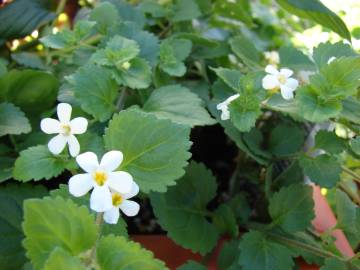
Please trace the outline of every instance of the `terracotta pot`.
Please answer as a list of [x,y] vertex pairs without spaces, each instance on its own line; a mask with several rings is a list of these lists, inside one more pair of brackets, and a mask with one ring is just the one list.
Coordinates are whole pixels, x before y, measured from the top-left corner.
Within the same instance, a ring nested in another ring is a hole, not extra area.
[[[201,261],[201,256],[183,248],[175,244],[171,239],[164,235],[133,235],[132,239],[142,244],[146,248],[150,250],[154,253],[155,257],[165,262],[168,267],[172,270],[183,264],[188,260]],[[313,185],[314,192],[313,196],[315,204],[315,213],[316,217],[313,221],[313,225],[318,232],[323,232],[332,227],[336,224],[336,219],[334,214],[325,198],[321,195],[320,188]],[[354,255],[350,245],[344,234],[341,230],[335,230],[333,235],[336,239],[336,246],[343,255],[350,257]],[[222,246],[225,241],[224,239],[220,240],[212,258],[211,258],[207,267],[210,270],[217,270],[216,261]],[[301,270],[318,270],[319,267],[307,264],[302,260],[296,260]]]

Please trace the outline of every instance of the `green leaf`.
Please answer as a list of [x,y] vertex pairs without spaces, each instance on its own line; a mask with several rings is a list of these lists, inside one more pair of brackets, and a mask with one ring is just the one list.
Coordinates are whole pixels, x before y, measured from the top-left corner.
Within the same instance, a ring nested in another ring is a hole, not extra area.
[[351,122],[358,124],[360,124],[360,102],[355,99],[356,98],[350,97],[346,99],[345,98],[342,102],[342,105],[343,109],[340,114],[340,117],[345,119]]
[[24,133],[28,133],[31,131],[31,127],[29,121],[26,117],[24,113],[17,107],[15,106],[11,103],[7,103],[3,102],[5,103],[0,103],[0,137],[8,134],[17,135]]
[[[7,72],[7,66],[8,62],[5,59],[1,58],[0,59],[0,77],[6,74]],[[0,41],[1,43],[1,39]]]
[[253,69],[259,69],[260,67],[260,62],[261,58],[260,53],[253,44],[253,42],[249,40],[245,37],[241,35],[240,35],[233,38],[229,41],[232,51],[248,66]]
[[86,270],[85,266],[81,263],[80,259],[75,257],[72,257],[70,253],[59,247],[56,247],[51,253],[48,258],[44,265],[44,270],[55,270],[53,269],[60,270]]
[[247,223],[252,211],[244,193],[238,193],[234,196],[233,196],[227,204],[230,206],[235,216],[237,222],[241,224]]
[[90,114],[96,119],[100,121],[107,121],[115,110],[115,101],[118,95],[118,89],[116,83],[111,77],[111,73],[106,69],[93,65],[89,65],[79,69],[71,78],[71,82],[73,86],[75,97],[80,101],[82,109],[86,112]]
[[[320,69],[320,73],[326,82],[325,86],[323,85],[325,82],[322,80],[316,83],[321,85],[322,93],[323,94],[330,97],[346,97],[355,94],[357,91],[357,89],[360,85],[360,57],[342,57],[334,60],[329,64],[324,66]],[[312,77],[311,83],[314,84],[315,82],[312,81],[315,77]]]
[[242,132],[247,132],[251,130],[255,126],[258,116],[260,116],[261,112],[260,106],[260,102],[256,96],[252,94],[241,94],[238,98],[231,102],[229,106],[230,116],[231,122]]
[[173,15],[170,17],[171,21],[175,22],[188,21],[196,18],[200,16],[201,12],[197,4],[194,0],[175,0],[174,6]]
[[215,70],[216,75],[221,79],[230,87],[237,92],[240,92],[241,88],[241,83],[242,73],[237,70],[230,69],[226,68],[218,67],[220,68],[211,68],[214,72]]
[[350,141],[350,146],[352,150],[353,151],[357,154],[360,155],[360,136],[355,137],[357,138],[352,138]]
[[253,26],[250,1],[248,0],[225,1],[220,0],[216,0],[214,4],[213,5],[213,10],[212,14],[215,18],[215,20],[224,21],[219,18],[224,18],[228,19],[227,22],[236,21],[234,22],[239,21],[244,22],[247,26],[251,27]]
[[308,176],[310,180],[319,185],[326,188],[333,188],[340,179],[340,174],[342,170],[340,165],[337,159],[333,157],[326,154],[324,154],[314,158],[306,156],[301,156],[299,162],[300,160],[300,166],[304,169],[304,174]]
[[325,265],[320,268],[320,270],[348,270],[353,268],[348,268],[347,264],[346,263],[335,258],[329,258],[325,260]]
[[329,153],[334,154],[338,154],[344,151],[345,147],[345,144],[343,139],[339,137],[333,132],[322,130],[321,130],[316,134],[315,139],[315,147],[321,149],[322,149]]
[[0,9],[0,21],[2,22],[0,26],[0,35],[1,39],[9,40],[12,39],[26,36],[36,29],[55,18],[55,14],[50,11],[50,6],[47,1],[35,0],[18,0],[10,3],[6,5]]
[[235,237],[239,235],[239,231],[235,215],[231,207],[223,202],[213,213],[213,221],[214,225],[218,228],[220,234],[224,234],[228,233],[231,237]]
[[303,129],[296,125],[280,124],[272,130],[270,136],[269,149],[274,155],[279,156],[284,156],[293,154],[300,150],[304,143],[305,139],[305,133]]
[[131,59],[130,66],[128,69],[123,70],[113,73],[113,75],[117,82],[124,85],[134,89],[143,89],[149,87],[149,86],[151,82],[151,74],[152,76],[151,68],[147,61],[143,59],[139,58],[136,58],[132,60]]
[[216,123],[210,116],[203,105],[203,101],[195,94],[188,89],[179,85],[172,85],[159,88],[154,91],[144,105],[143,110],[152,113],[161,119],[169,119],[176,123],[193,126],[200,125],[210,125]]
[[333,12],[325,6],[318,0],[304,0],[300,1],[294,0],[277,0],[281,7],[285,9],[289,12],[302,18],[309,19],[324,26],[329,28],[340,35],[342,37],[350,41],[351,41],[351,37],[349,32],[346,26],[342,20]]
[[279,192],[275,193],[270,200],[269,211],[270,215],[273,220],[273,224],[277,224],[281,226],[286,232],[293,233],[299,231],[304,231],[307,227],[311,225],[311,220],[315,217],[314,212],[314,203],[312,197],[312,189],[310,186],[306,186],[302,184],[296,184],[281,188]]
[[110,39],[106,44],[105,49],[100,49],[95,52],[91,57],[91,61],[97,64],[111,67],[115,67],[120,69],[123,64],[128,61],[135,58],[139,54],[140,50],[139,45],[134,41],[117,35]]
[[126,38],[136,41],[140,48],[139,58],[140,57],[146,60],[153,66],[157,64],[159,52],[159,38],[152,33],[146,31],[140,30],[132,23],[126,23],[126,22],[115,26],[113,29],[114,34],[118,34]]
[[188,261],[188,262],[180,267],[177,268],[177,270],[206,270],[207,268],[203,265],[197,262],[193,261]]
[[26,237],[23,244],[27,251],[27,255],[30,259],[35,269],[42,269],[47,259],[55,248],[59,247],[68,252],[70,255],[75,256],[91,248],[95,243],[97,235],[97,228],[94,221],[94,218],[84,206],[80,207],[71,201],[60,197],[54,198],[47,197],[43,199],[33,199],[27,200],[24,204],[24,218],[23,229]]
[[142,29],[145,25],[146,19],[143,13],[138,6],[135,6],[130,4],[125,1],[113,0],[106,0],[106,2],[108,2],[114,5],[122,20],[123,21],[130,22],[135,25],[138,30]]
[[59,174],[63,172],[67,165],[68,161],[60,156],[56,156],[51,153],[46,146],[42,145],[38,146],[34,146],[20,152],[20,156],[16,160],[14,169],[13,174],[14,179],[24,182],[32,180],[38,181],[36,180],[46,179],[48,180],[59,175]]
[[114,5],[108,2],[102,2],[104,3],[99,3],[91,12],[89,18],[91,21],[95,21],[96,23],[95,27],[100,33],[105,34],[107,33],[110,27],[111,27],[119,21],[119,15]]
[[294,265],[292,258],[292,254],[289,249],[268,239],[260,232],[255,231],[251,231],[243,236],[240,245],[240,257],[239,261],[244,270],[292,270]]
[[315,67],[313,62],[309,59],[309,57],[299,50],[291,46],[282,46],[279,51],[280,60],[281,66],[285,67],[290,68],[297,71],[304,70],[314,70]]
[[217,259],[217,265],[219,269],[220,270],[234,270],[239,269],[240,266],[239,266],[238,262],[240,253],[239,246],[239,241],[237,240],[233,240],[226,242],[223,246]]
[[148,250],[144,249],[137,243],[131,241],[127,241],[125,238],[112,236],[102,237],[99,242],[97,249],[97,261],[102,270],[127,270],[134,269],[159,270],[163,270],[168,269],[163,262],[154,258],[152,253]]
[[58,85],[58,81],[55,76],[45,72],[32,70],[12,70],[0,78],[0,101],[8,101],[21,108],[26,113],[37,114],[49,109],[53,108],[57,95]]
[[81,41],[87,37],[88,37],[92,29],[96,23],[90,21],[80,20],[75,23],[74,30],[72,31],[66,29],[59,32],[55,34],[51,34],[44,37],[40,38],[40,41],[47,47],[55,49],[59,49],[68,48],[77,45]]
[[336,190],[335,198],[336,208],[337,223],[337,227],[344,231],[347,236],[354,242],[358,244],[360,240],[360,231],[357,225],[358,225],[359,220],[357,216],[359,215],[358,213],[359,209],[350,199],[345,193],[340,190]]
[[0,240],[1,244],[0,249],[0,264],[2,269],[13,270],[19,270],[24,263],[26,262],[25,251],[22,245],[24,235],[22,231],[21,225],[23,218],[23,208],[22,210],[23,201],[29,198],[41,197],[47,193],[46,189],[41,186],[34,186],[27,184],[16,184],[12,183],[7,185],[3,185],[0,189]]
[[180,39],[170,38],[172,39],[167,39],[163,41],[160,47],[160,68],[170,75],[179,77],[183,76],[186,72],[186,67],[183,62],[187,58],[191,51],[192,45],[191,41],[184,39]]
[[9,157],[1,157],[0,155],[0,183],[9,179],[12,177],[12,173],[15,161],[15,158]]
[[216,196],[216,180],[212,174],[204,165],[192,162],[187,169],[185,176],[178,180],[178,184],[174,187],[170,187],[166,193],[151,193],[150,197],[154,212],[161,227],[168,232],[168,236],[178,244],[185,248],[190,249],[194,252],[198,252],[205,254],[214,248],[218,239],[217,228],[206,219],[207,215],[206,205]]
[[300,88],[297,92],[296,99],[296,104],[298,107],[298,111],[301,112],[303,117],[307,120],[314,122],[322,122],[332,117],[335,117],[341,112],[342,106],[341,102],[337,99],[325,98],[320,95],[309,85],[305,87]]
[[159,119],[152,115],[135,110],[128,110],[115,114],[104,134],[105,145],[108,150],[118,150],[123,152],[124,158],[120,168],[130,173],[138,184],[143,192],[157,191],[162,192],[166,191],[167,186],[175,184],[175,180],[182,176],[184,173],[183,167],[185,167],[190,156],[189,149],[191,144],[189,140],[189,135],[190,131],[189,127],[173,123],[169,120]]
[[[78,197],[73,197],[69,192],[68,185],[62,184],[60,184],[59,188],[50,192],[51,197],[55,198],[59,196],[65,199],[70,199],[74,202],[79,206],[84,206],[88,208],[90,212],[91,210],[89,206],[90,206],[90,197],[88,193],[86,196]],[[117,224],[113,224],[103,223],[101,227],[101,231],[102,235],[106,235],[111,234],[118,236],[128,237],[127,226],[127,225],[123,218],[120,215],[120,217]]]
[[349,44],[346,44],[341,41],[338,42],[333,44],[329,42],[324,43],[320,43],[317,47],[314,48],[313,52],[313,56],[314,60],[318,67],[319,68],[324,67],[322,66],[328,65],[328,61],[333,57],[337,58],[344,57],[348,57],[357,56],[357,55],[354,50],[353,50]]
[[15,53],[11,54],[11,57],[14,61],[23,66],[32,68],[36,69],[45,70],[47,69],[47,67],[43,61],[39,56],[34,53],[26,52],[17,52],[19,53]]

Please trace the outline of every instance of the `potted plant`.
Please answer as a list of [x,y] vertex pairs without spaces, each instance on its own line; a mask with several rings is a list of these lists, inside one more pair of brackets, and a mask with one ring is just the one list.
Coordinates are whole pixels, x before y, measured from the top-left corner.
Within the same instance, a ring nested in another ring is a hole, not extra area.
[[311,49],[301,48],[296,32],[316,24],[351,42],[351,34],[341,18],[316,0],[296,1],[234,1],[186,0],[108,1],[56,1],[56,6],[35,0],[17,0],[0,3],[0,179],[2,183],[0,190],[0,269],[110,269],[220,269],[269,270],[310,269],[360,269],[358,246],[360,242],[358,176],[360,150],[358,89],[360,84],[360,56],[350,44],[339,41],[321,43]]

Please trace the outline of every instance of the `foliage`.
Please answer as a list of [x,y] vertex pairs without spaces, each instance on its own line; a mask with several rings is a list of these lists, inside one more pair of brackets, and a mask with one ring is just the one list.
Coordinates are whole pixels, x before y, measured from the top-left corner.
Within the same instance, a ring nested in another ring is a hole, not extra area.
[[[341,17],[317,0],[231,1],[213,0],[127,0],[79,1],[79,8],[69,13],[70,1],[18,0],[0,4],[0,253],[0,269],[125,269],[167,269],[165,263],[155,258],[152,253],[131,240],[130,233],[163,231],[178,245],[202,256],[202,262],[186,261],[178,269],[207,269],[207,261],[216,253],[219,239],[226,238],[217,261],[220,270],[290,270],[296,267],[294,258],[299,257],[324,269],[360,269],[359,254],[349,259],[339,251],[331,233],[337,228],[344,232],[354,252],[359,252],[360,218],[358,186],[360,179],[360,54],[349,41],[357,36],[358,29],[348,29]],[[313,190],[309,182],[320,186],[329,200],[337,219],[337,226],[319,234],[313,226],[314,212]],[[313,26],[328,32],[331,39],[308,50],[296,42],[298,34]],[[103,212],[94,214],[94,204],[97,209],[111,205]],[[66,149],[56,155],[48,149]],[[284,95],[295,88],[293,99]],[[79,148],[82,156],[70,157]]]

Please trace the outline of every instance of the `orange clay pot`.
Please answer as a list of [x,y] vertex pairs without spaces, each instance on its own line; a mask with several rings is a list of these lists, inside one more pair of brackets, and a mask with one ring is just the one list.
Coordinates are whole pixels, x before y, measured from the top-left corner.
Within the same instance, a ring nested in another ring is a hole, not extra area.
[[[165,262],[167,266],[172,270],[174,270],[189,260],[199,261],[201,260],[201,256],[183,248],[175,244],[171,239],[164,235],[135,235],[131,238],[137,242],[141,243],[145,248],[151,250],[154,254],[155,257]],[[334,214],[325,198],[321,195],[320,188],[314,185],[313,186],[314,191],[313,196],[315,204],[315,214],[316,216],[312,223],[316,230],[321,233],[336,225],[336,219]],[[354,256],[354,253],[349,243],[344,234],[341,230],[334,230],[333,235],[336,239],[335,243],[340,252],[345,256],[350,257]],[[216,261],[225,239],[221,239],[218,244],[213,256],[210,260],[207,266],[209,270],[217,270]],[[318,270],[319,267],[307,264],[301,259],[296,261],[302,270]]]

